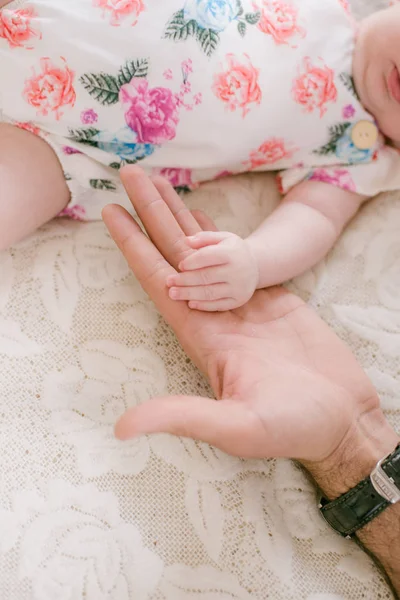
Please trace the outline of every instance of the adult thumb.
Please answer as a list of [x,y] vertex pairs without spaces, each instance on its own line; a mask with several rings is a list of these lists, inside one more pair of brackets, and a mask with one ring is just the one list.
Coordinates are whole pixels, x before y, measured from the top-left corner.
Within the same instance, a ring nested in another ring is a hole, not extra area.
[[167,433],[208,443],[229,454],[246,458],[265,457],[265,441],[266,435],[259,418],[241,403],[230,400],[222,400],[218,401],[203,397],[177,396],[171,396],[152,399],[145,403],[131,409],[124,414],[115,426],[115,436],[121,440],[128,440],[145,434],[160,433]]

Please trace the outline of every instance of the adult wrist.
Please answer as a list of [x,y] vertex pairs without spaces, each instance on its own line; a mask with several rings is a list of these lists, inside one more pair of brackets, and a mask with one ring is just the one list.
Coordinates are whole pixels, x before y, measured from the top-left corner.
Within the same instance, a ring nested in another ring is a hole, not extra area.
[[304,466],[310,473],[328,500],[334,500],[354,487],[365,478],[369,476],[379,460],[385,457],[392,452],[400,441],[400,436],[395,432],[386,419],[381,409],[377,408],[370,412],[360,416],[352,425],[337,448],[332,452],[330,456],[318,462],[303,462]]
[[[370,413],[362,416],[350,429],[338,448],[326,459],[317,463],[303,463],[313,477],[328,500],[334,500],[352,489],[371,474],[378,461],[386,457],[393,452],[400,441],[400,437],[389,424],[380,409],[376,409]],[[400,594],[400,503],[388,505],[386,509],[364,526],[358,530],[356,536],[359,542],[376,560],[386,573],[395,593]]]

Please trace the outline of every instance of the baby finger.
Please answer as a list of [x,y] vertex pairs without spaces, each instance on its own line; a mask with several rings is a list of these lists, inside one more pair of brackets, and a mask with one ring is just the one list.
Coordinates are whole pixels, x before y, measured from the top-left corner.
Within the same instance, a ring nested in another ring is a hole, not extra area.
[[224,248],[217,246],[210,246],[197,251],[186,257],[179,265],[179,270],[181,271],[194,270],[209,267],[227,264],[229,261],[228,251]]
[[223,283],[227,280],[226,268],[222,266],[217,266],[215,267],[211,267],[174,274],[169,276],[166,283],[168,287],[177,286],[201,286],[219,283]]

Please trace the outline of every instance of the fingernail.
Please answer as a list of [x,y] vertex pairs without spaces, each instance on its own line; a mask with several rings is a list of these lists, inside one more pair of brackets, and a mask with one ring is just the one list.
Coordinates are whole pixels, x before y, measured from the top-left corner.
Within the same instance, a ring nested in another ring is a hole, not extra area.
[[178,290],[175,288],[171,288],[169,291],[169,295],[171,299],[177,299],[178,297]]
[[131,439],[136,436],[131,435],[125,426],[125,422],[124,419],[120,419],[116,424],[114,427],[114,434],[117,439],[121,441],[127,441]]
[[134,222],[132,217],[122,207],[118,206],[109,211],[111,212],[109,222],[107,222],[107,226],[114,239],[116,238],[119,240],[128,237],[132,233],[132,229],[135,230],[132,226]]
[[175,281],[175,277],[172,275],[167,278],[166,283],[167,287],[172,287],[170,286],[174,285]]

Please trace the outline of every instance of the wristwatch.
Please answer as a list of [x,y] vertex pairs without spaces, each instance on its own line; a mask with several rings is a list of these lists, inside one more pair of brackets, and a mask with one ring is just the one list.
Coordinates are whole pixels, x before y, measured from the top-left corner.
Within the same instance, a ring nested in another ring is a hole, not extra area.
[[389,506],[400,501],[400,443],[391,454],[379,461],[369,477],[360,482],[357,486],[333,501],[322,498],[319,507],[321,513],[326,522],[342,536],[350,538],[359,530],[385,510]]

